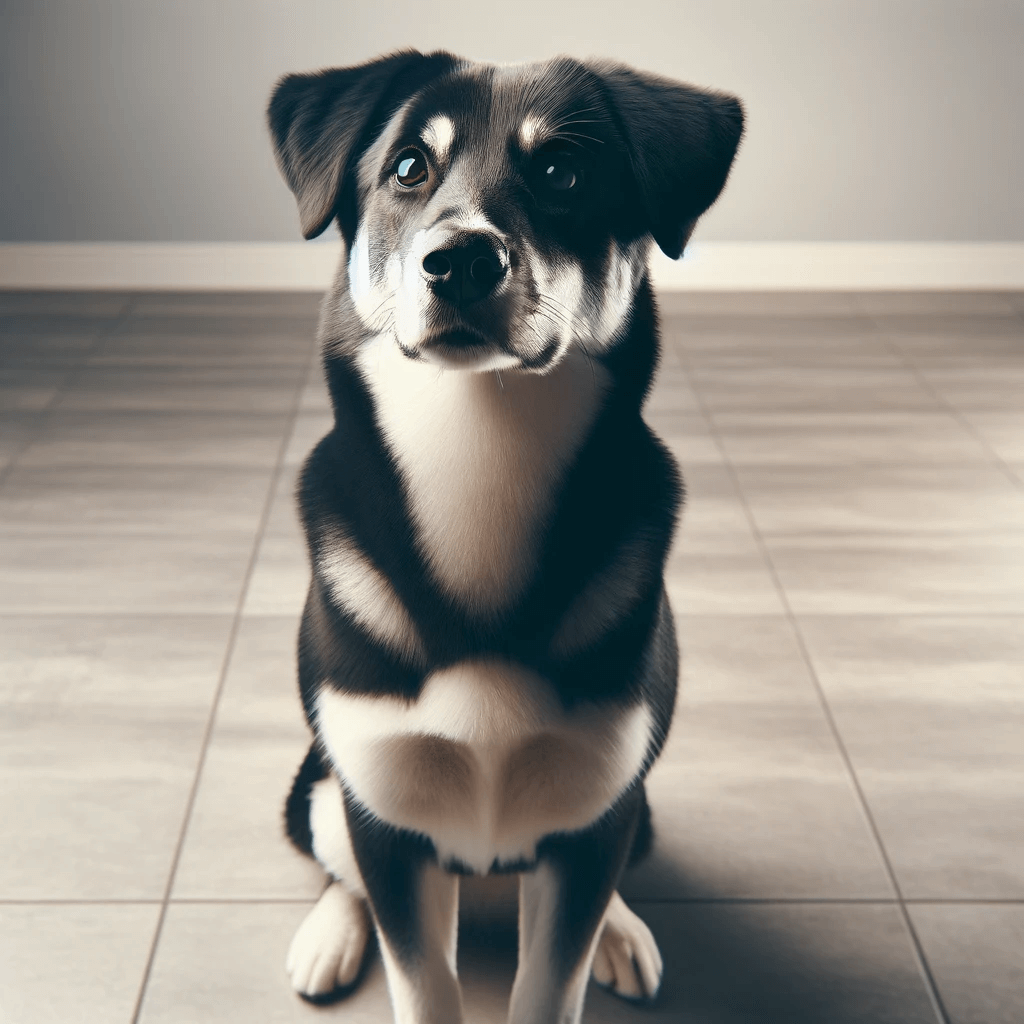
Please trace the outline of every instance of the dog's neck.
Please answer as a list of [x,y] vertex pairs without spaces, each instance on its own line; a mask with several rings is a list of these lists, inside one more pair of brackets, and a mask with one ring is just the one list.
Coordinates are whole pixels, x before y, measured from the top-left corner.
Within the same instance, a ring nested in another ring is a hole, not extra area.
[[520,593],[535,568],[541,529],[551,509],[557,487],[593,423],[610,383],[605,369],[574,350],[547,375],[447,370],[405,358],[391,337],[382,336],[363,345],[356,362],[373,399],[378,425],[401,475],[420,549],[439,586],[468,607],[485,615],[502,609]]

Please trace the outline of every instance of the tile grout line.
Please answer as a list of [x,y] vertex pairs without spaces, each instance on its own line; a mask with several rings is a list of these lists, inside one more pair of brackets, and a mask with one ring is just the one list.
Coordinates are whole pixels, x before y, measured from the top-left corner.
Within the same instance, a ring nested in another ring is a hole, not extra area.
[[799,625],[766,544],[748,503],[737,473],[721,440],[713,416],[709,412],[693,377],[690,364],[681,345],[676,344],[676,352],[689,379],[690,385],[713,438],[720,451],[724,465],[743,507],[745,515],[762,558],[768,570],[816,692],[822,711],[853,786],[865,820],[870,830],[896,898],[904,924],[908,932],[926,991],[937,1019],[942,1024],[952,1024],[906,904],[894,869],[848,751],[828,702]]
[[[889,331],[879,324],[876,315],[864,314],[868,316],[888,349],[914,376],[920,387],[930,395],[940,408],[955,420],[961,428],[979,444],[986,454],[991,464],[1005,475],[1014,487],[1024,490],[1024,480],[1017,475],[974,426],[967,417],[937,390],[922,372],[917,364],[892,337]],[[1024,320],[1024,315],[1017,313],[1018,319]]]
[[[1017,623],[1022,613],[1015,611],[802,611],[799,617],[826,620],[830,618],[1003,618]],[[67,610],[57,607],[49,610],[37,611],[20,611],[15,608],[0,611],[0,618],[36,618],[42,615],[67,615],[71,617],[94,618],[115,615],[120,618],[204,618],[211,615],[231,615],[232,611],[140,611],[136,610],[92,611]],[[686,622],[698,622],[705,620],[740,622],[746,618],[787,618],[785,611],[721,611],[704,613],[672,610],[675,616]],[[246,617],[253,618],[293,618],[293,613],[282,611],[253,611]]]
[[[632,905],[754,905],[787,906],[813,905],[830,906],[862,905],[898,906],[899,900],[894,897],[791,897],[697,896],[665,897],[628,895],[627,902]],[[162,898],[56,898],[0,898],[0,907],[111,906],[161,906]],[[304,898],[295,896],[279,897],[230,897],[170,897],[168,904],[178,906],[186,905],[309,906],[315,901],[315,895]],[[923,896],[919,897],[904,897],[903,902],[910,906],[994,907],[1024,907],[1024,898],[956,898]]]
[[[626,901],[631,904],[664,904],[765,905],[821,905],[825,906],[868,905],[898,906],[902,900],[897,898],[843,897],[632,897]],[[903,897],[902,902],[911,906],[1024,906],[1024,899],[994,899]]]
[[313,345],[306,364],[306,372],[297,384],[292,409],[278,449],[278,456],[270,481],[240,590],[236,609],[227,640],[218,678],[200,745],[200,751],[182,819],[182,825],[174,850],[156,924],[129,1024],[138,1024],[141,1016],[171,897],[178,867],[198,794],[209,746],[216,720],[220,700],[222,696],[242,621],[245,603],[278,487],[285,465],[285,458],[311,368],[318,353],[317,345]]
[[100,327],[88,348],[82,353],[80,361],[68,369],[54,393],[44,406],[35,413],[35,430],[32,436],[26,439],[18,448],[7,464],[0,469],[0,487],[4,483],[26,451],[39,439],[40,432],[54,412],[59,400],[69,389],[74,382],[84,371],[93,355],[98,351],[102,343],[110,337],[130,317],[135,300],[130,296],[125,299],[119,312]]

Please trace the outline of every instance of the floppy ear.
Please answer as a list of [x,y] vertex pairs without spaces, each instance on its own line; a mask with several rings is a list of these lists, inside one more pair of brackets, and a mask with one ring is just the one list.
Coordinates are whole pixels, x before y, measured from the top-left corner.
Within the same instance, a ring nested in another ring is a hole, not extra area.
[[456,57],[442,52],[426,55],[409,49],[355,67],[325,70],[317,73],[287,75],[278,82],[271,97],[267,114],[276,156],[282,172],[298,202],[302,232],[307,239],[320,235],[333,219],[345,172],[371,141],[398,106],[426,82],[456,65]]
[[708,209],[722,191],[743,131],[743,111],[739,100],[729,95],[706,91],[613,63],[599,63],[591,67],[600,76],[619,119],[626,140],[632,168],[653,237],[661,249],[672,259],[679,258],[699,216]]

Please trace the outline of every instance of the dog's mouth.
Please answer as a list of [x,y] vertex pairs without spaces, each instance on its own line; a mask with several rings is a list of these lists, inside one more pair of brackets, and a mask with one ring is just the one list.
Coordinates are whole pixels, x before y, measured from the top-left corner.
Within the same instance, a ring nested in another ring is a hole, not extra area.
[[401,351],[410,359],[420,360],[450,368],[478,370],[499,369],[513,365],[519,360],[506,347],[473,328],[460,325],[429,331],[412,350],[400,344]]
[[447,354],[461,352],[468,354],[496,347],[491,341],[480,332],[474,329],[465,327],[457,327],[448,329],[433,331],[427,334],[421,343],[421,349],[441,351]]

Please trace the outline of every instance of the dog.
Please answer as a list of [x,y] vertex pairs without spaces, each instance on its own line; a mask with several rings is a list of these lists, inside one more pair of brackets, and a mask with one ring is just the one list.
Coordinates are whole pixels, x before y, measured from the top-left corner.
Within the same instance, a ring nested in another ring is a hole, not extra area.
[[318,334],[335,423],[306,460],[297,490],[313,573],[298,640],[299,689],[314,739],[286,803],[286,831],[296,846],[323,865],[329,885],[292,940],[286,967],[297,992],[316,1003],[343,996],[357,983],[371,930],[375,931],[398,1024],[452,1024],[463,1019],[456,963],[459,878],[465,875],[519,874],[519,953],[508,1018],[511,1024],[578,1023],[590,974],[624,998],[653,998],[663,967],[654,938],[616,892],[621,874],[652,842],[644,779],[663,746],[675,703],[678,651],[662,573],[683,494],[678,467],[640,415],[658,360],[658,321],[646,260],[654,242],[671,258],[680,257],[696,221],[722,191],[744,127],[740,101],[614,64],[565,58],[509,67],[477,63],[443,52],[402,51],[353,67],[283,77],[272,94],[267,117],[278,163],[298,203],[302,232],[311,239],[336,220],[345,250],[322,307]]

